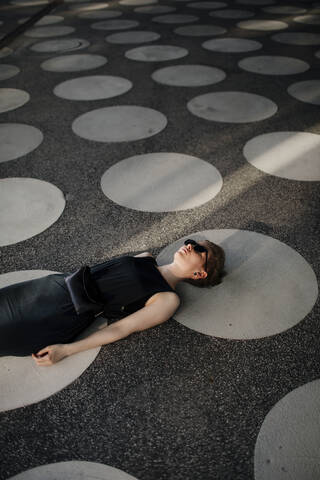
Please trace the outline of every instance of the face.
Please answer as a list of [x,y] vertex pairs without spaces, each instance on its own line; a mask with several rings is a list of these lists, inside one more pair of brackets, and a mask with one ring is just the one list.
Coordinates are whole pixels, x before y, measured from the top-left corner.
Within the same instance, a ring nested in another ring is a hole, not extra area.
[[[189,277],[195,279],[206,278],[207,274],[205,271],[206,256],[206,252],[199,252],[195,249],[195,245],[188,243],[187,245],[183,245],[174,255],[174,261],[179,268],[184,272],[185,277]],[[207,250],[208,248],[205,241],[199,241],[198,244],[204,246]],[[193,274],[196,273],[196,275]]]

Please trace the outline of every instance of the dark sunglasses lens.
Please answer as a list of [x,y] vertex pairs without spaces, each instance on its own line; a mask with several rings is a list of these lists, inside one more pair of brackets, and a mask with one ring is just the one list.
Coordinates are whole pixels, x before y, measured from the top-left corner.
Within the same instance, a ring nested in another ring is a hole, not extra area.
[[202,252],[207,252],[207,249],[201,245],[199,245],[196,241],[191,239],[187,239],[184,243],[184,245],[186,245],[190,244],[194,246],[194,250],[201,253]]
[[188,239],[184,241],[184,245],[188,245],[189,244],[193,245],[197,245],[197,242],[191,239]]

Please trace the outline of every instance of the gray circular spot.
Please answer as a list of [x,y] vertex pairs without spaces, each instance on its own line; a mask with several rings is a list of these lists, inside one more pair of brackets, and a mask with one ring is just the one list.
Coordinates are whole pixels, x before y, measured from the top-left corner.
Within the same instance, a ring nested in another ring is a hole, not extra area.
[[153,109],[137,106],[120,106],[106,107],[88,112],[76,118],[72,125],[73,131],[81,137],[91,140],[103,142],[128,142],[150,137],[162,131],[167,126],[167,119],[163,114]]
[[119,30],[133,28],[139,25],[139,21],[127,20],[107,20],[105,21],[97,22],[91,25],[91,28],[99,30]]
[[288,24],[284,22],[280,21],[270,20],[249,20],[237,23],[237,24],[239,28],[251,30],[268,31],[280,30],[288,28]]
[[255,5],[259,6],[270,5],[274,4],[276,2],[273,0],[236,0],[236,3],[240,4],[249,5]]
[[215,39],[209,40],[202,43],[202,47],[208,50],[217,52],[228,53],[237,53],[253,51],[258,50],[262,48],[262,44],[259,42],[253,40],[249,40],[240,38],[234,38],[228,37],[230,38]]
[[65,200],[63,194],[60,189],[50,183],[32,178],[5,178],[0,181],[0,246],[10,245],[30,238],[44,231],[57,221],[65,207]]
[[304,16],[300,16],[296,17],[293,19],[295,22],[309,25],[320,25],[320,16],[318,15],[302,15]]
[[54,94],[59,97],[71,100],[94,100],[112,98],[123,94],[132,88],[132,83],[124,78],[112,76],[104,76],[90,76],[72,79],[61,83],[54,88]]
[[291,480],[314,479],[320,478],[319,447],[320,415],[320,380],[317,379],[296,388],[283,397],[274,405],[265,418],[260,429],[256,442],[254,457],[254,479],[259,480],[282,480],[289,477]]
[[13,0],[9,2],[12,4],[22,6],[35,6],[47,4],[49,3],[49,0]]
[[212,288],[200,289],[184,282],[177,286],[177,291],[182,301],[178,311],[174,315],[175,320],[189,328],[208,335],[233,339],[253,339],[275,335],[295,326],[310,312],[316,301],[318,293],[317,279],[310,265],[299,253],[284,243],[265,235],[245,230],[227,229],[223,230],[208,230],[189,235],[168,246],[158,255],[157,262],[161,265],[172,262],[173,255],[182,245],[184,240],[191,237],[199,241],[206,239],[219,245],[224,249],[226,256],[225,270],[227,274],[223,279],[222,283]]
[[176,8],[174,7],[167,6],[161,5],[158,5],[154,6],[150,6],[138,7],[133,10],[137,13],[152,14],[156,14],[167,13],[176,11]]
[[122,11],[113,10],[110,10],[106,11],[95,11],[82,13],[78,15],[79,18],[86,19],[103,19],[114,18],[118,17],[122,15]]
[[126,58],[133,60],[150,62],[157,61],[162,61],[173,60],[179,58],[185,57],[189,53],[186,49],[179,47],[171,45],[155,45],[153,46],[144,46],[135,48],[130,50],[125,53]]
[[215,1],[199,1],[201,2],[196,2],[187,4],[188,9],[189,8],[203,9],[207,10],[206,9],[212,10],[210,9],[217,9],[222,8],[227,6],[227,3],[223,2]]
[[158,83],[172,86],[195,87],[210,85],[221,82],[226,76],[225,72],[217,68],[203,65],[178,65],[176,66],[172,66],[160,69],[156,71],[152,74],[152,79]]
[[191,23],[196,21],[200,19],[199,18],[195,16],[191,15],[173,14],[172,15],[168,14],[170,15],[165,15],[157,16],[152,18],[152,21],[157,23],[170,24]]
[[0,162],[3,162],[15,159],[28,154],[39,146],[43,140],[43,136],[42,132],[33,126],[14,123],[0,123]]
[[[12,477],[7,480],[77,480],[81,479],[110,480],[136,480],[134,477],[121,470],[115,468],[104,464],[84,461],[67,461],[65,462],[59,462],[38,467],[32,469]],[[101,347],[93,349],[92,359],[87,366],[94,360]],[[81,353],[81,355],[85,353],[92,352],[90,350]],[[80,371],[76,378],[82,373]],[[54,364],[51,368],[57,367]],[[70,357],[62,361],[69,360]],[[78,353],[76,357],[80,357]],[[56,375],[59,371],[55,371]],[[51,370],[49,369],[41,369],[44,370]]]
[[243,153],[248,162],[256,168],[271,175],[292,180],[305,181],[320,181],[320,135],[304,132],[275,132],[261,135],[260,135],[248,141],[244,146]]
[[141,6],[155,4],[157,3],[157,0],[120,0],[119,4],[123,5],[132,6]]
[[306,12],[306,9],[294,6],[284,5],[282,6],[274,6],[262,8],[262,12],[263,11],[267,13],[288,15],[295,14],[301,14]]
[[14,65],[0,64],[0,81],[3,80],[5,80],[13,77],[19,73],[20,71],[20,69]]
[[102,10],[109,7],[109,3],[104,2],[101,2],[97,3],[85,3],[78,5],[71,5],[70,4],[69,9],[78,11],[76,12],[90,12]]
[[13,110],[22,106],[29,101],[30,95],[26,91],[17,89],[9,88],[0,88],[0,113],[1,113]]
[[303,46],[320,45],[320,34],[305,32],[293,32],[287,33],[281,33],[273,35],[271,39],[277,42],[292,45],[299,45]]
[[290,57],[278,56],[257,56],[253,57],[249,57],[241,60],[237,65],[244,70],[251,72],[256,73],[267,75],[285,75],[296,74],[301,73],[306,71],[310,68],[309,64],[301,60],[294,58]]
[[320,50],[318,50],[315,54],[316,57],[320,59]]
[[320,105],[320,80],[307,80],[309,81],[298,82],[293,84],[288,87],[288,93],[295,98],[303,102],[309,103],[315,105]]
[[50,40],[34,44],[29,48],[33,51],[44,53],[59,52],[66,52],[83,49],[89,46],[89,42],[83,39],[73,38],[71,39],[60,39]]
[[28,37],[35,38],[53,37],[66,35],[74,32],[75,31],[75,27],[65,26],[49,26],[45,27],[39,27],[29,30],[28,30],[23,34]]
[[230,91],[228,92],[217,92],[205,94],[197,97],[188,102],[187,107],[190,112],[195,115],[206,120],[231,123],[245,123],[263,120],[270,117],[276,113],[277,109],[276,104],[267,98],[259,95],[244,92]]
[[4,48],[0,48],[0,58],[4,58],[12,54],[13,50],[11,48],[7,47],[2,47]]
[[45,61],[41,65],[41,69],[54,72],[73,72],[80,71],[97,68],[107,63],[107,59],[103,56],[91,54],[76,54],[74,55],[68,55],[51,58]]
[[[45,16],[35,23],[34,26],[43,26],[55,24],[60,22],[64,21],[64,17],[60,16],[52,15],[45,15]],[[24,23],[30,19],[30,17],[28,17],[18,20],[19,25]]]
[[137,155],[123,160],[115,164],[104,173],[101,180],[102,191],[108,198],[121,205],[135,210],[159,212],[184,210],[196,207],[207,202],[216,196],[222,188],[223,180],[217,169],[210,164],[198,158],[192,156],[174,153],[148,153],[150,154]]
[[124,32],[113,34],[107,37],[106,36],[106,41],[110,43],[117,44],[131,44],[152,42],[157,40],[161,37],[158,33],[149,31],[127,31],[129,32]]
[[226,9],[224,10],[220,10],[216,12],[212,12],[211,11],[210,16],[227,19],[232,19],[249,18],[253,17],[256,13],[249,11],[245,10],[233,9]]
[[187,26],[176,28],[173,33],[184,36],[190,36],[194,37],[201,36],[212,36],[221,35],[227,32],[228,31],[224,28],[219,26],[211,25],[193,25],[191,26]]

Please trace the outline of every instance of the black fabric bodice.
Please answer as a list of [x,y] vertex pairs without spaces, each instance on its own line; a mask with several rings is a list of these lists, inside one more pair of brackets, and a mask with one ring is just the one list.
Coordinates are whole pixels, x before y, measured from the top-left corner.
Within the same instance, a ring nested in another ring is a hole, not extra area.
[[158,269],[156,260],[152,257],[144,257],[122,256],[124,257],[115,258],[103,263],[94,266],[90,268],[91,274],[101,294],[105,306],[104,311],[107,318],[117,318],[126,316],[144,307],[147,300],[156,293],[167,291],[174,291],[161,274]]

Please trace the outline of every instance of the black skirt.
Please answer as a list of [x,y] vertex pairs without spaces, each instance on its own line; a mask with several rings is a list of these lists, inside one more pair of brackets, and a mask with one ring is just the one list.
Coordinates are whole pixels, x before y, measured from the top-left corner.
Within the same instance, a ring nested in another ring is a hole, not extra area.
[[30,355],[47,346],[58,343],[67,343],[71,341],[94,321],[94,314],[77,315],[72,303],[69,293],[65,285],[64,278],[67,274],[51,274],[44,277],[19,283],[0,289],[0,356],[21,356]]

